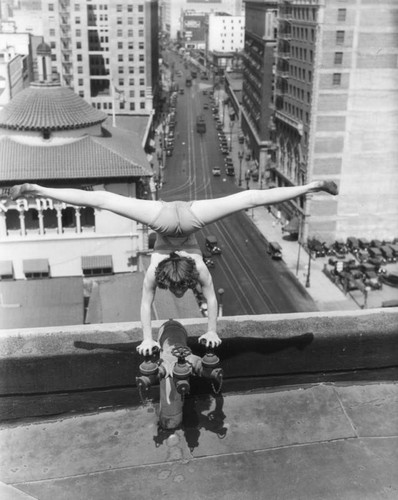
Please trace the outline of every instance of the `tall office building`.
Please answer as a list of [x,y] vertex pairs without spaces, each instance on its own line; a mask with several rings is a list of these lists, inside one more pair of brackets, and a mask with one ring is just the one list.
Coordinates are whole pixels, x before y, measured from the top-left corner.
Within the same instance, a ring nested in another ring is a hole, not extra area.
[[197,0],[160,0],[162,16],[161,25],[164,32],[168,34],[171,39],[176,40],[180,37],[183,29],[182,24],[182,11],[200,12],[208,14],[222,12],[235,16],[242,15],[242,0],[207,0],[203,1]]
[[277,26],[277,1],[252,0],[246,2],[243,74],[241,127],[252,155],[254,163],[260,172],[260,177],[264,176],[269,151],[272,146],[271,126],[273,111],[270,106],[273,96]]
[[287,212],[299,214],[304,223],[304,236],[316,235],[323,239],[352,236],[385,239],[398,236],[398,170],[396,165],[398,142],[397,118],[398,114],[397,84],[398,26],[396,22],[397,4],[387,0],[359,0],[352,2],[337,0],[282,0],[279,4],[279,17],[275,96],[275,116],[277,153],[270,174],[276,185],[294,185],[321,178],[331,178],[339,184],[341,194],[337,197],[319,196],[307,199],[306,206],[287,204]]
[[68,86],[95,107],[110,114],[139,115],[151,114],[158,91],[159,80],[158,59],[158,0],[134,0],[43,0],[44,39],[51,45],[53,72],[58,74],[62,85]]

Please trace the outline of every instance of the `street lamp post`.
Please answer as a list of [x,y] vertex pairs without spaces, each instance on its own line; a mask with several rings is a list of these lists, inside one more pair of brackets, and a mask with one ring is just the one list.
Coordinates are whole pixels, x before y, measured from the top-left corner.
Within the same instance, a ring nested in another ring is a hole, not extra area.
[[249,172],[246,172],[245,176],[246,184],[246,189],[248,190],[250,189],[249,184],[250,176]]
[[310,281],[311,263],[311,250],[308,245],[308,254],[309,258],[308,263],[308,267],[306,280],[305,287],[308,288],[310,287]]
[[219,317],[222,317],[223,315],[223,300],[224,290],[223,288],[219,288],[218,291],[219,298],[219,302],[218,313]]
[[238,153],[239,163],[239,181],[238,185],[241,186],[242,184],[242,162],[244,154],[243,151],[240,150]]
[[230,140],[229,151],[232,151],[232,134],[234,123],[235,117],[235,113],[233,112],[231,112],[229,116],[230,118]]

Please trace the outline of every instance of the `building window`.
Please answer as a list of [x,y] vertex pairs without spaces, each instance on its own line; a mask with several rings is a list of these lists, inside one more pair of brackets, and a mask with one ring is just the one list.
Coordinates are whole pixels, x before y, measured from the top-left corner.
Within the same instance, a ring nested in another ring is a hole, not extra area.
[[119,105],[119,109],[124,109],[125,107],[125,106],[124,102],[120,102]]
[[344,21],[346,20],[346,16],[347,10],[344,8],[339,8],[338,11],[337,20],[340,21]]
[[145,109],[145,103],[143,102],[140,103],[140,108],[143,109]]
[[130,110],[133,111],[135,110],[135,103],[130,103]]
[[78,84],[79,86],[83,86],[84,84],[84,80],[82,79],[78,79]]
[[82,62],[82,54],[77,54],[77,60],[78,62]]
[[133,5],[128,5],[127,8],[128,13],[129,12],[133,12]]
[[128,17],[127,22],[128,25],[133,25],[133,19],[132,17]]
[[338,86],[341,84],[341,73],[334,73],[333,76],[333,85]]
[[142,62],[144,61],[144,54],[140,54],[139,57],[139,61]]
[[335,52],[334,59],[334,64],[339,65],[341,65],[343,60],[343,53],[341,52]]
[[119,86],[124,86],[124,79],[119,78],[118,83]]
[[141,12],[145,11],[144,10],[144,6],[143,5],[139,5],[138,7],[138,11]]
[[79,42],[76,42],[76,49],[81,49],[82,47],[82,46],[81,42],[77,41]]
[[79,96],[82,98],[84,98],[84,91],[79,91]]
[[117,32],[117,37],[122,37],[123,35],[123,31],[122,29],[118,29]]
[[129,92],[129,96],[132,98],[136,97],[135,96],[135,91],[134,90],[130,90]]
[[76,36],[79,37],[81,36],[81,31],[82,30],[78,29],[76,31]]
[[141,90],[140,93],[140,97],[143,98],[145,97],[145,90]]
[[117,23],[118,25],[122,24],[122,18],[120,17],[117,18]]
[[123,49],[123,42],[118,42],[117,47],[119,49]]
[[122,12],[122,6],[121,4],[117,4],[116,8],[117,12]]
[[81,22],[80,17],[76,17],[75,20],[75,24],[81,24]]
[[133,37],[134,36],[133,31],[134,30],[129,29],[128,32],[128,37]]
[[130,50],[134,50],[134,43],[131,41],[129,41],[128,44],[128,49]]
[[124,72],[124,68],[123,66],[119,66],[118,69],[118,74],[123,74]]
[[54,41],[50,42],[50,47],[53,49],[57,48],[56,47],[56,42],[52,42]]
[[134,67],[130,66],[129,66],[128,70],[129,68],[129,74],[134,74]]
[[139,81],[139,85],[141,86],[145,85],[145,79],[141,78]]
[[52,36],[56,36],[56,34],[55,29],[50,29],[49,31],[49,35]]
[[135,85],[135,80],[133,79],[129,79],[129,85]]
[[144,74],[145,72],[145,68],[142,66],[139,67],[139,72],[140,74]]
[[48,10],[50,11],[54,11],[54,4],[50,3],[49,5],[48,3]]
[[340,45],[344,43],[345,37],[345,31],[337,31],[336,34],[336,44],[340,44]]
[[134,54],[132,54],[130,53],[128,57],[129,62],[133,62],[134,60]]

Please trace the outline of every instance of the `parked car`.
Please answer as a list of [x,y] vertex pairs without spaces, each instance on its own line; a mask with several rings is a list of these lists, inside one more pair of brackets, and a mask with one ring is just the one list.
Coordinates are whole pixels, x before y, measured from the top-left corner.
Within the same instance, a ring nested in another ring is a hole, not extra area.
[[315,254],[315,257],[324,257],[325,255],[325,250],[321,242],[315,238],[313,238],[308,240],[308,246],[309,250]]
[[393,253],[394,257],[398,257],[398,244],[389,244],[389,246],[391,249]]
[[272,259],[282,259],[282,249],[279,243],[274,241],[268,243],[268,252],[271,256]]
[[370,245],[369,241],[365,238],[360,238],[358,239],[359,247],[362,249],[367,249]]
[[355,254],[360,250],[358,239],[354,237],[348,237],[347,240],[347,246],[350,252],[351,252]]
[[346,271],[342,271],[339,275],[340,279],[340,281],[345,291],[350,291],[359,289],[359,285],[358,281],[354,278],[350,272]]
[[212,168],[212,172],[213,176],[220,176],[221,174],[221,170],[219,166],[215,166]]
[[395,263],[397,260],[397,258],[395,257],[393,252],[390,246],[386,245],[382,245],[380,248],[382,255],[386,260],[387,262],[391,263]]
[[376,258],[381,259],[383,264],[387,263],[386,262],[386,260],[383,256],[381,251],[379,247],[369,247],[368,250],[368,252],[371,258]]
[[398,288],[398,274],[396,273],[386,273],[388,274],[381,275],[381,278],[382,282],[388,285],[393,287]]
[[371,247],[375,247],[379,248],[381,247],[383,243],[379,240],[377,239],[373,239],[372,241],[371,239],[370,245]]
[[359,266],[360,271],[363,273],[364,277],[363,276],[363,281],[366,286],[369,286],[373,289],[381,289],[382,287],[382,283],[379,276],[376,271],[376,267],[371,264],[363,264]]

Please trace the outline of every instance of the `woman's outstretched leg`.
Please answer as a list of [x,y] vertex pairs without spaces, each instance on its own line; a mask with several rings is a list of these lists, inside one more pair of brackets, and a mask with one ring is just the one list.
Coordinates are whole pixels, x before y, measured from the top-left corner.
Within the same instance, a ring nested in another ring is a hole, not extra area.
[[276,188],[265,190],[248,190],[224,197],[214,199],[198,200],[193,202],[191,209],[204,224],[209,224],[239,211],[256,207],[275,204],[290,200],[310,193],[324,191],[333,195],[338,195],[338,189],[335,183],[331,181],[315,181],[306,185]]
[[161,209],[161,202],[157,201],[132,198],[105,191],[87,191],[79,189],[67,188],[49,188],[34,184],[28,184],[24,184],[15,186],[11,189],[10,196],[14,200],[20,197],[41,197],[48,198],[73,205],[90,207],[107,210],[144,224],[150,224]]

